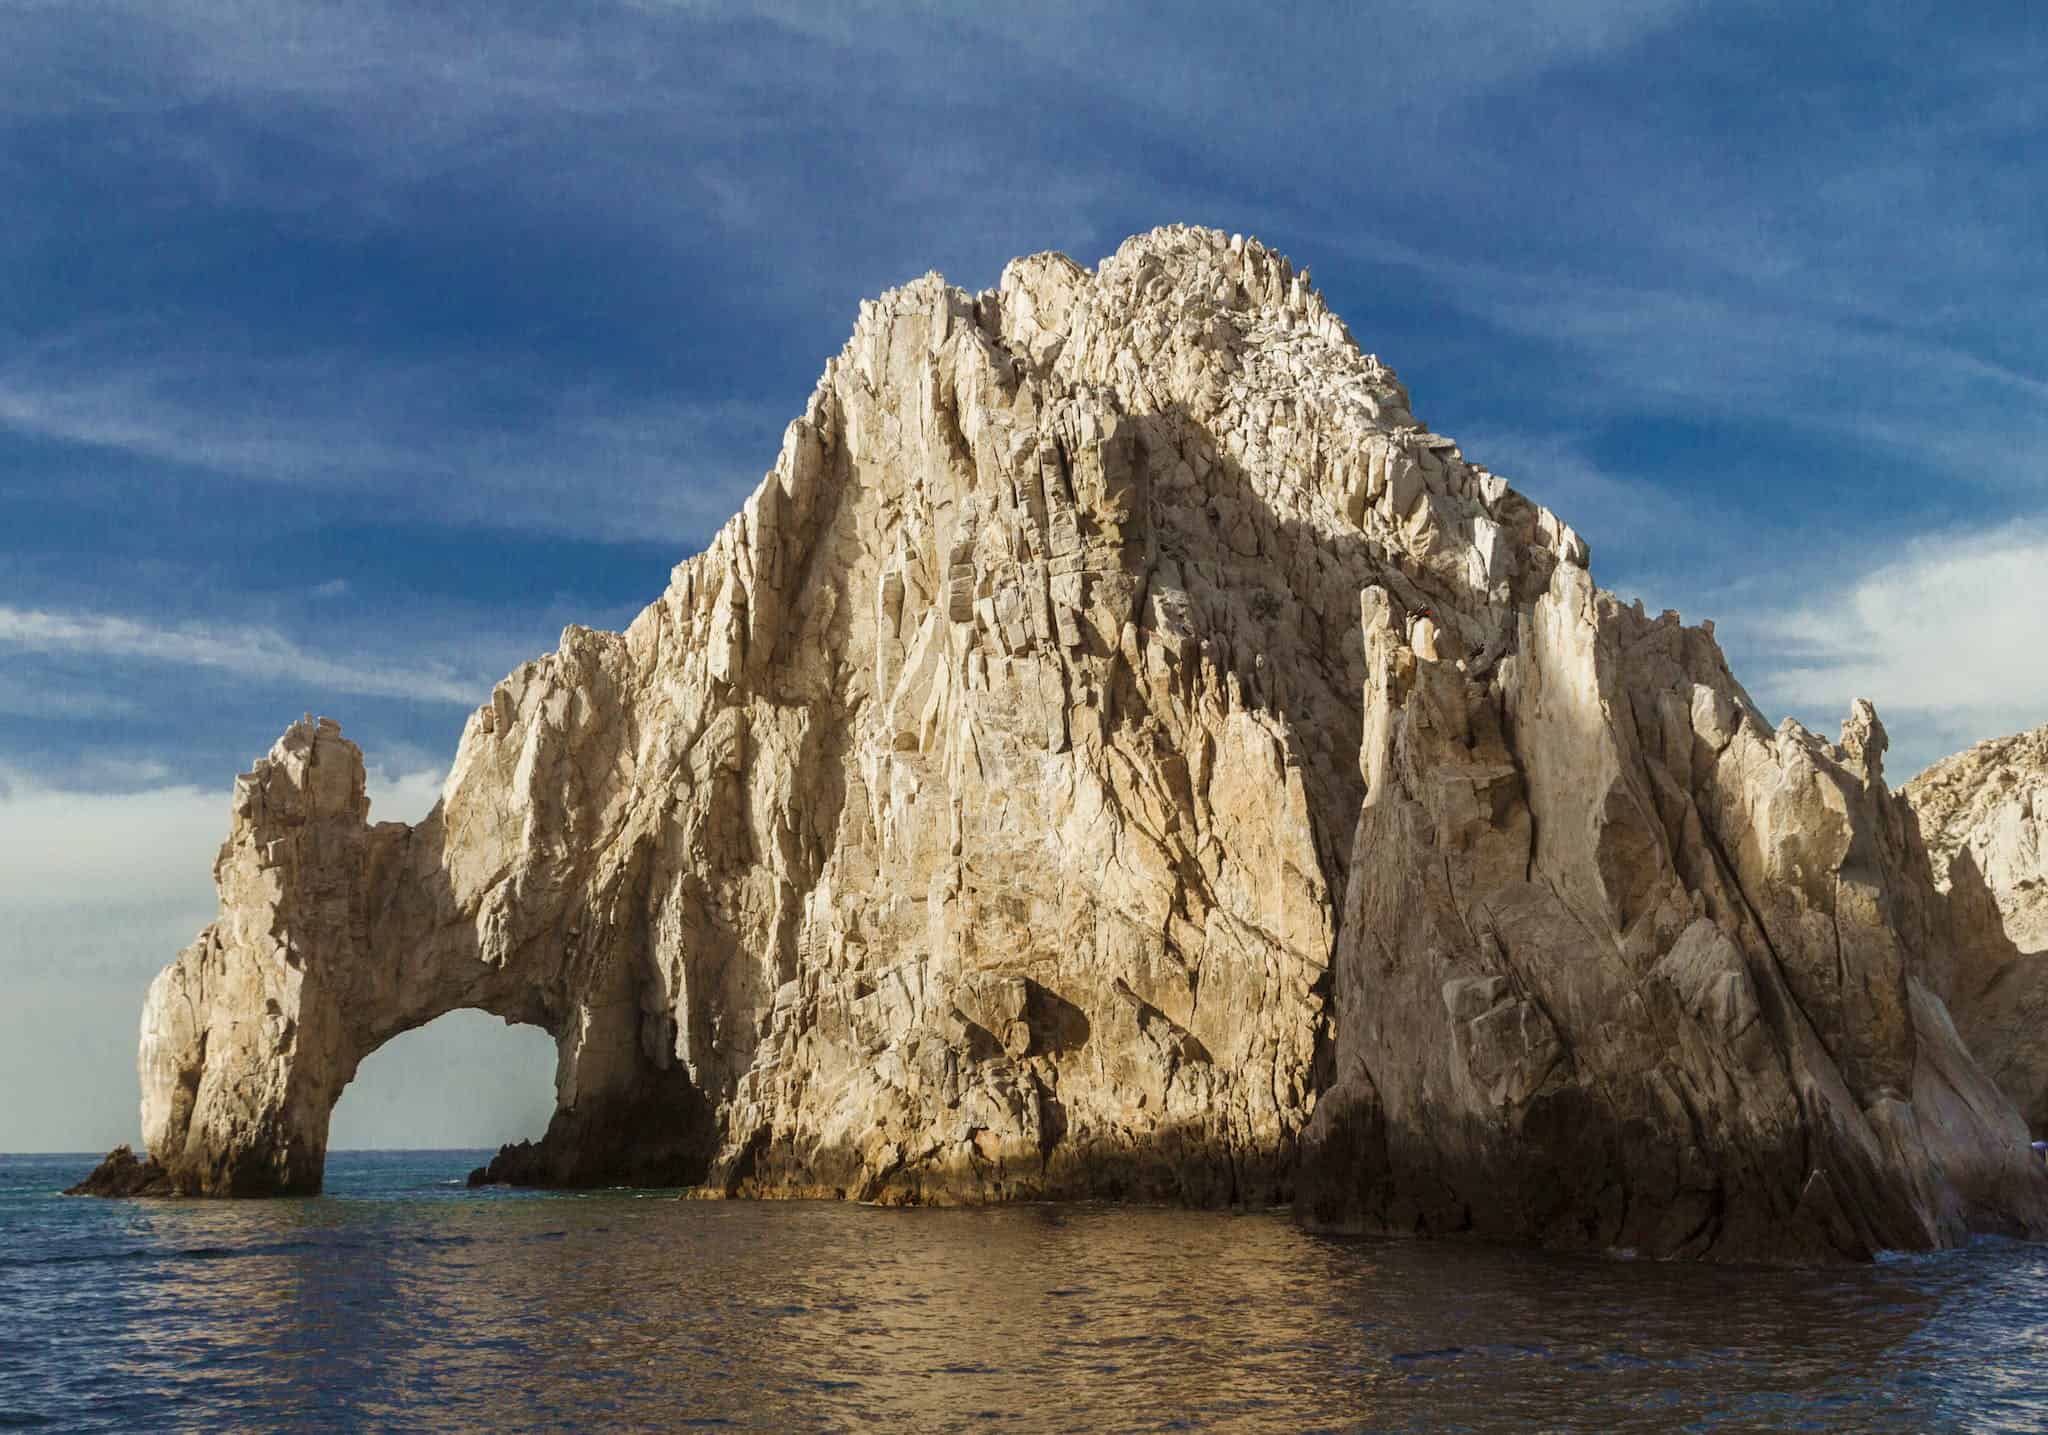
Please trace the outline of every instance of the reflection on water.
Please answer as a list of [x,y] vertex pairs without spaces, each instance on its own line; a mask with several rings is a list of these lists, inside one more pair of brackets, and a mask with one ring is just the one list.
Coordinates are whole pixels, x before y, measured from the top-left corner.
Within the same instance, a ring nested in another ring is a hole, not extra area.
[[470,1192],[456,1184],[475,1153],[336,1154],[326,1199],[244,1203],[102,1203],[52,1197],[89,1159],[0,1157],[0,1422],[122,1429],[146,1419],[209,1427],[668,1428],[697,1424],[769,1429],[1428,1429],[2048,1429],[2036,1391],[2048,1366],[2048,1252],[2009,1244],[1855,1270],[1733,1272],[1446,1245],[1335,1240],[1302,1233],[1283,1217],[1069,1206],[913,1212],[838,1205],[685,1203],[654,1194],[544,1195]]

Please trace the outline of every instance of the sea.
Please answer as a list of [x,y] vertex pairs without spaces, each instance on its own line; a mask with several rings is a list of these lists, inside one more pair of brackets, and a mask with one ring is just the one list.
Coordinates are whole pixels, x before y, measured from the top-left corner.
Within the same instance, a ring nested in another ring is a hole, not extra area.
[[105,1201],[57,1195],[96,1163],[93,1155],[0,1156],[0,1428],[221,1430],[1310,1431],[2048,1431],[2048,1247],[1998,1242],[1856,1268],[1720,1268],[1439,1242],[1328,1237],[1301,1230],[1281,1210],[1225,1213],[1075,1204],[956,1210],[682,1200],[666,1190],[544,1193],[465,1187],[483,1151],[332,1152],[321,1198],[259,1201]]

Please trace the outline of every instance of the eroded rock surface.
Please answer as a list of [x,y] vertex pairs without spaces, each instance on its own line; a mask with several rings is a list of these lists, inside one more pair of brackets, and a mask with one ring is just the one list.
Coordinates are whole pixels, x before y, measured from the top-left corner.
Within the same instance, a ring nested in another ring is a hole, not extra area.
[[419,826],[367,825],[360,756],[329,722],[298,724],[241,784],[219,869],[222,916],[151,989],[142,1053],[148,1147],[186,1189],[219,1192],[317,1188],[331,1104],[368,1050],[449,1008],[474,1005],[557,1035],[559,1112],[543,1142],[504,1161],[535,1180],[701,1180],[729,1194],[833,1194],[899,1202],[1097,1195],[1202,1202],[1286,1200],[1300,1175],[1318,1217],[1404,1230],[1465,1230],[1692,1255],[1837,1254],[1951,1242],[1968,1229],[2042,1230],[2044,1193],[2015,1114],[1963,1049],[1925,972],[1931,877],[1880,774],[1881,728],[1861,710],[1838,745],[1762,724],[1705,631],[1623,609],[1592,587],[1577,534],[1414,420],[1407,395],[1284,259],[1244,239],[1176,227],[1133,239],[1092,273],[1055,254],[1018,260],[978,296],[930,276],[865,305],[759,490],[622,635],[573,628],[472,715],[437,811]]
[[1917,816],[1946,904],[1947,937],[1953,968],[1950,1002],[1967,1043],[2022,1112],[2036,1136],[2048,1138],[2048,726],[2026,733],[1980,743],[1929,768],[1901,790]]

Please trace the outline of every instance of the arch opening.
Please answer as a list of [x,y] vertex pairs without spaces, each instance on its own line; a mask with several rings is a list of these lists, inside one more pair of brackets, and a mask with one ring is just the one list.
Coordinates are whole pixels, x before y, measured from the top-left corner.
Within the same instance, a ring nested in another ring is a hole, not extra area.
[[556,1107],[556,1039],[539,1026],[508,1022],[476,1008],[460,1008],[392,1037],[365,1057],[335,1103],[329,1120],[328,1151],[442,1151],[471,1154],[542,1136]]

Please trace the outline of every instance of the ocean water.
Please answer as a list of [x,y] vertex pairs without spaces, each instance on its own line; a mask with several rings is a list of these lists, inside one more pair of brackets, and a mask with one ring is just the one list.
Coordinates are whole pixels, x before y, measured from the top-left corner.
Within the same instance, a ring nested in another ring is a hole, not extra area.
[[921,1212],[814,1203],[703,1203],[654,1192],[559,1194],[467,1191],[461,1180],[485,1152],[334,1153],[324,1198],[265,1202],[102,1202],[55,1195],[94,1164],[91,1156],[0,1156],[0,1427],[234,1429],[1217,1430],[2048,1430],[2048,1249],[2003,1243],[1855,1269],[1734,1271],[1435,1243],[1326,1238],[1298,1230],[1283,1213],[1208,1213],[1092,1206]]

